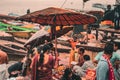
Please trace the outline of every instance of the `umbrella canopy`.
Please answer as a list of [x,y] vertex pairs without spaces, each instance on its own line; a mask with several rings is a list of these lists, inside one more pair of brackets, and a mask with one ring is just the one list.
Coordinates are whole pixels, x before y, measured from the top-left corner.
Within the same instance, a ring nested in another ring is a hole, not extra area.
[[86,13],[91,14],[97,17],[97,14],[101,16],[102,18],[104,14],[104,12],[102,11],[89,11]]
[[20,20],[33,22],[38,23],[42,25],[46,25],[59,26],[64,26],[73,25],[86,24],[90,24],[95,22],[96,20],[97,22],[97,18],[94,16],[84,13],[76,12],[69,10],[59,8],[51,7],[49,8],[48,8],[41,10],[28,14],[18,17],[17,20]]
[[[36,44],[37,46],[39,42],[39,44],[44,43],[45,38],[46,40],[50,39],[50,35],[47,31],[43,30],[40,30],[38,31],[34,34],[33,35],[33,36],[29,38],[27,42],[26,42],[24,46],[27,47],[25,46],[30,45],[31,49],[32,48],[36,46]],[[31,46],[32,43],[34,45]]]
[[104,12],[102,11],[88,11],[87,14],[90,14],[96,16],[98,20],[96,23],[100,23],[102,18],[103,18]]
[[[45,40],[51,41],[52,39],[50,39],[50,34],[51,34],[50,28],[46,30],[45,29],[42,29],[38,31],[35,34],[33,34],[33,36],[30,39],[28,39],[28,41],[26,42],[24,46],[26,47],[27,45],[30,45],[31,48],[34,48],[35,46],[39,46],[40,44],[43,44],[45,42]],[[63,26],[63,29],[61,31],[60,26],[58,26],[56,27],[56,37],[59,37],[65,34],[74,28],[70,26]],[[54,38],[53,39],[54,39]]]

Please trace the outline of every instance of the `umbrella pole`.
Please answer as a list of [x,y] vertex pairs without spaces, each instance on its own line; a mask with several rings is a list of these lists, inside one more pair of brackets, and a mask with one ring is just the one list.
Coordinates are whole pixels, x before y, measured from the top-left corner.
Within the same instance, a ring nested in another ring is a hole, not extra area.
[[55,65],[58,66],[59,64],[58,55],[59,57],[57,49],[57,41],[56,30],[56,26],[52,26],[51,29],[51,35],[52,33],[51,37],[53,38],[54,35],[55,41]]
[[57,49],[57,36],[55,34],[55,54],[56,62],[56,66],[60,65],[59,64],[58,56],[59,56]]

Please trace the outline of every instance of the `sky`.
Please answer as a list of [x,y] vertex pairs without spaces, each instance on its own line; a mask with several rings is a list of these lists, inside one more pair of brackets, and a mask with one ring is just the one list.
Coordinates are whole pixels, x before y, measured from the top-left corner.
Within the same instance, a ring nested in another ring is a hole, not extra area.
[[[1,5],[0,10],[0,14],[16,13],[17,14],[22,15],[26,14],[27,9],[30,9],[31,11],[32,12],[43,9],[49,7],[53,7],[66,8],[79,9],[81,10],[83,5],[82,2],[84,1],[80,0],[0,0],[0,7]],[[93,3],[97,3],[108,4],[114,4],[115,2],[115,0],[89,0],[91,1],[87,1],[85,4],[84,10],[90,10],[94,9],[92,6]],[[64,1],[65,3],[63,6]]]

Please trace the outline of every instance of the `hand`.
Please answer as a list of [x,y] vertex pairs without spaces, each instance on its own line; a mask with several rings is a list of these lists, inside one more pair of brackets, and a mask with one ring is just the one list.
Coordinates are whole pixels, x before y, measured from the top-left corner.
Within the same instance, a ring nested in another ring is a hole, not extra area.
[[12,75],[19,74],[21,72],[19,71],[15,71],[11,72]]

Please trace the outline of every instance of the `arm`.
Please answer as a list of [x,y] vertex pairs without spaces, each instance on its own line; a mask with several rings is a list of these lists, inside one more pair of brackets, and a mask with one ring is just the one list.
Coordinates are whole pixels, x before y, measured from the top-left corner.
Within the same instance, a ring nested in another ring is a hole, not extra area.
[[87,38],[87,34],[83,37],[82,41],[85,41]]
[[84,62],[84,64],[80,67],[85,70],[88,68],[86,67],[88,67],[86,62]]
[[103,53],[104,52],[99,52],[95,57],[93,61],[94,63],[98,63],[98,62],[100,59]]

